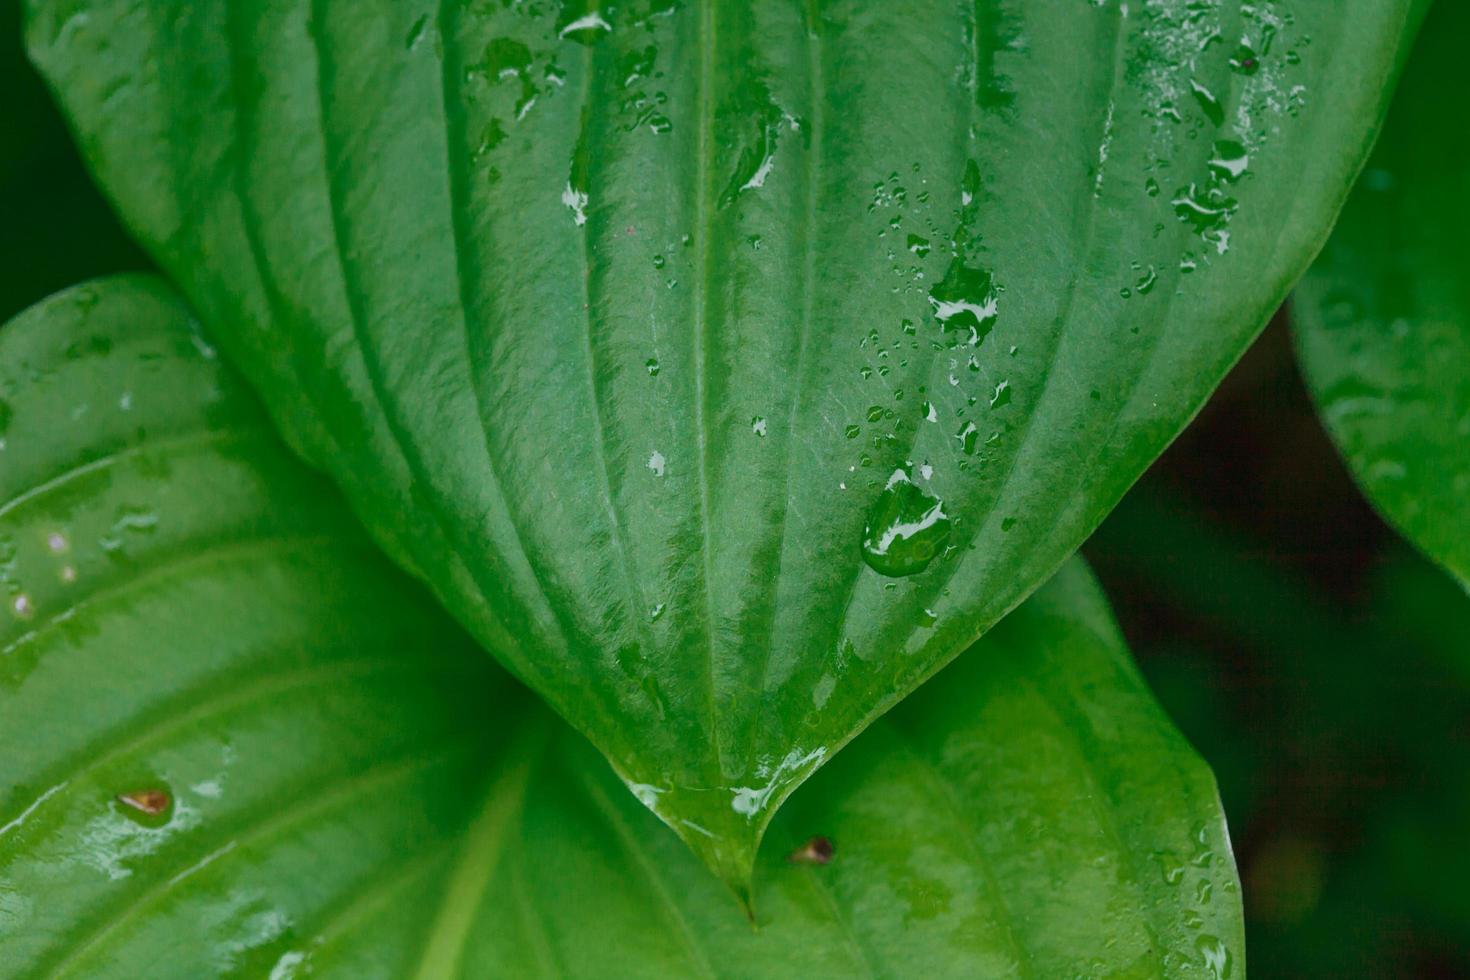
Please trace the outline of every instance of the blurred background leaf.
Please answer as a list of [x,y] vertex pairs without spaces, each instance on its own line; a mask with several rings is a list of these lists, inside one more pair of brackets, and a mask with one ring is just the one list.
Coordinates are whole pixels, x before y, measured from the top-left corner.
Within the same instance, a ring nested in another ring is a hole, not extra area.
[[1362,500],[1319,424],[1293,361],[1286,319],[1282,315],[1248,354],[1202,416],[1129,496],[1085,548],[1107,590],[1142,668],[1164,706],[1218,774],[1244,886],[1252,977],[1470,977],[1470,861],[1463,846],[1470,821],[1470,602],[1453,581],[1398,540]]
[[1463,47],[1470,34],[1470,4],[1440,4],[1415,50],[1378,145],[1327,246],[1293,297],[1294,333],[1304,374],[1325,422],[1366,496],[1404,536],[1470,588],[1470,274],[1470,128],[1445,116],[1446,93],[1464,94],[1470,83]]

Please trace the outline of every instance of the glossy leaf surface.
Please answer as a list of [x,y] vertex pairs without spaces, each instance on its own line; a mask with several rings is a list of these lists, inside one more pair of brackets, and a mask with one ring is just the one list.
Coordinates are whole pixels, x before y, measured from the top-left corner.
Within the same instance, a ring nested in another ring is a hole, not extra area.
[[523,2],[30,0],[30,49],[62,99],[101,182],[260,390],[294,446],[337,479],[384,547],[427,581],[474,634],[605,753],[627,782],[725,878],[740,887],[774,808],[813,770],[1045,581],[1198,408],[1318,248],[1371,140],[1400,47],[1415,24],[1412,0],[1070,2]]
[[[0,481],[4,614],[0,616],[0,940],[5,977],[422,976],[840,976],[923,972],[930,975],[1224,975],[1241,954],[1239,890],[1211,778],[1141,688],[1097,589],[1081,565],[1070,566],[958,668],[876,728],[791,803],[764,854],[759,932],[693,856],[624,790],[592,749],[503,674],[345,519],[337,496],[279,446],[256,404],[218,363],[170,294],[151,279],[122,279],[73,289],[0,328],[0,394],[10,408]],[[784,855],[815,834],[835,841],[837,854],[827,866],[787,864]]]
[[1395,528],[1470,588],[1470,238],[1470,132],[1443,119],[1446,94],[1470,87],[1462,43],[1470,33],[1470,11],[1462,4],[1440,4],[1435,10],[1411,61],[1378,147],[1326,249],[1296,293],[1294,308],[1301,364],[1325,422],[1367,496]]

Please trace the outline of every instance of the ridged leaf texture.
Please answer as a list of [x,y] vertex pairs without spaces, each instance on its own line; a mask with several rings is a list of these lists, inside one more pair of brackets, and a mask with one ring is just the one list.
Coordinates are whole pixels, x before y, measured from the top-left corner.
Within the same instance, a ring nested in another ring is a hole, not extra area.
[[[13,977],[287,978],[1021,976],[1119,975],[1217,978],[1242,975],[1241,905],[1214,782],[1140,685],[1098,588],[1074,562],[936,685],[877,725],[790,802],[762,854],[762,897],[755,925],[685,847],[625,791],[592,748],[504,674],[346,518],[337,493],[288,454],[241,383],[217,360],[177,298],[156,280],[129,278],[77,287],[0,328],[0,397],[9,408],[0,473],[0,594],[0,976]],[[836,849],[827,864],[787,861],[821,835]]]
[[382,545],[426,582],[479,640],[595,743],[642,800],[741,891],[770,815],[803,779],[1044,582],[1199,407],[1318,249],[1372,139],[1416,5],[1409,0],[1195,0],[807,2],[295,0],[30,0],[29,41],[105,190],[262,394],[294,447],[337,480]]

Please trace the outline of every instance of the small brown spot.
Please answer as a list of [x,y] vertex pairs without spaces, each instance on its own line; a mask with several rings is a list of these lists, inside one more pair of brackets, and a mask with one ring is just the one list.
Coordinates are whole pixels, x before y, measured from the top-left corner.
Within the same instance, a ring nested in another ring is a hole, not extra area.
[[796,864],[805,864],[826,865],[831,861],[835,853],[835,846],[831,840],[823,836],[815,836],[793,851],[788,857],[788,862]]
[[171,796],[166,790],[154,788],[119,794],[116,799],[120,803],[147,816],[157,816],[167,811],[172,802]]

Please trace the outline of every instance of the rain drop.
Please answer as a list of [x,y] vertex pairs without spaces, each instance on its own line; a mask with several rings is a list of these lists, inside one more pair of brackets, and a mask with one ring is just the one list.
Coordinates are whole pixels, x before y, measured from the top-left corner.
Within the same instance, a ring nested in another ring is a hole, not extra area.
[[897,577],[913,575],[923,571],[942,550],[949,537],[951,521],[944,511],[942,501],[913,483],[906,472],[901,469],[895,471],[867,514],[861,545],[862,558],[871,568],[884,576]]

